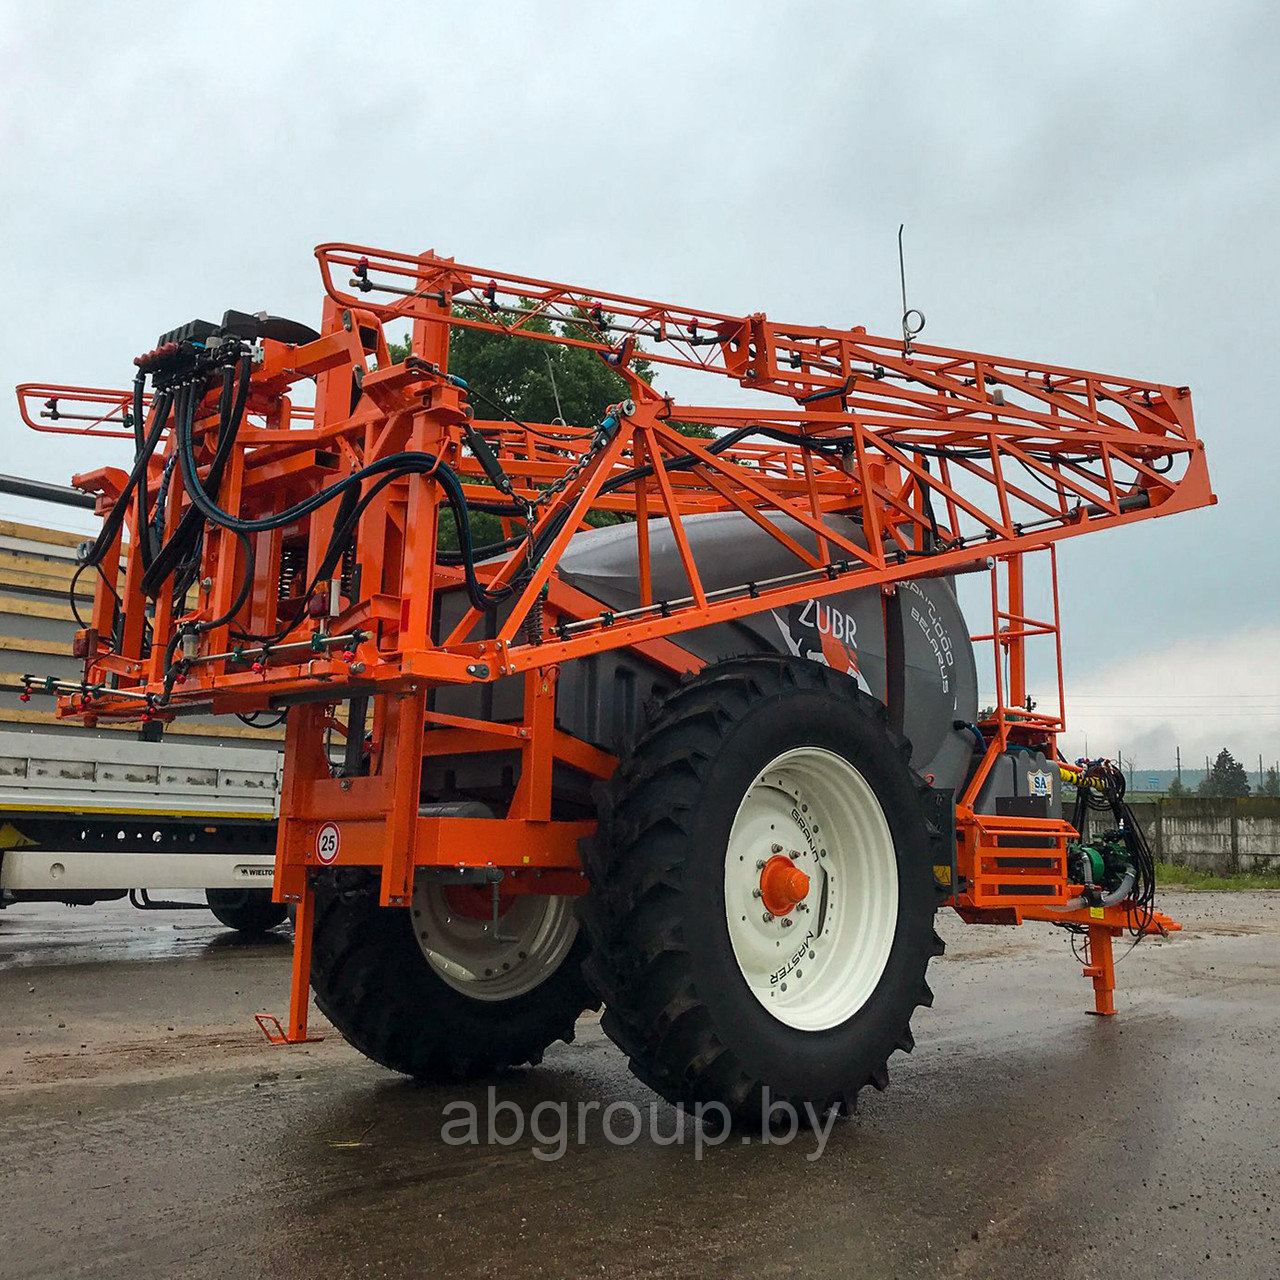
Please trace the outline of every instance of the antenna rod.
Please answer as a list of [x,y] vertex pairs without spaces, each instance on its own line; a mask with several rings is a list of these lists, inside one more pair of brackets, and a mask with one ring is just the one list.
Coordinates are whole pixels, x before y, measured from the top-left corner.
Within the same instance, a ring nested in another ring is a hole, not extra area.
[[908,308],[905,278],[905,259],[903,239],[905,224],[899,224],[898,241],[902,306],[903,355],[906,357],[912,354],[912,338],[919,335],[925,326],[926,320],[924,313],[918,309]]

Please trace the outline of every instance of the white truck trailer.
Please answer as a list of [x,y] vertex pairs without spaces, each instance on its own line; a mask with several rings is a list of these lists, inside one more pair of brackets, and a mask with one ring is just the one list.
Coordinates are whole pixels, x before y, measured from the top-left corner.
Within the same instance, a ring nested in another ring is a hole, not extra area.
[[[72,655],[75,601],[87,602],[93,585],[87,574],[73,585],[81,534],[0,518],[0,908],[20,901],[53,901],[77,905],[125,898],[144,909],[180,905],[155,896],[159,890],[203,891],[213,915],[230,928],[259,933],[284,921],[284,908],[270,901],[280,772],[280,730],[192,723],[160,740],[146,740],[156,731],[105,729],[93,734],[57,722],[46,699],[43,708],[22,700],[22,674],[33,669],[77,678],[82,665]],[[77,507],[87,498],[75,491],[0,475],[0,493]]]

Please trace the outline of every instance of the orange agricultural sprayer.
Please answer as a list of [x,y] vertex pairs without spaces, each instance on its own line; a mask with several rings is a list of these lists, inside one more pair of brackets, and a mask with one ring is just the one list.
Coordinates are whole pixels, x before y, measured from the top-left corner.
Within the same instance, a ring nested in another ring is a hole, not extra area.
[[[305,1040],[309,985],[328,1019],[369,1058],[416,1077],[448,1080],[533,1061],[593,1006],[641,1079],[678,1104],[720,1104],[746,1122],[764,1096],[847,1110],[864,1084],[884,1087],[889,1055],[910,1048],[940,905],[975,923],[1053,922],[1082,935],[1098,1013],[1113,1013],[1112,937],[1176,928],[1154,910],[1154,864],[1110,764],[1062,761],[1056,743],[1064,726],[1055,547],[1063,539],[1214,502],[1187,389],[833,329],[709,312],[468,267],[447,258],[327,244],[317,250],[325,294],[319,328],[242,312],[172,330],[139,360],[132,392],[24,385],[18,395],[29,426],[132,440],[135,463],[78,475],[105,521],[82,566],[97,577],[92,616],[77,637],[83,681],[28,679],[72,718],[163,723],[192,714],[287,715],[275,896],[297,906],[289,1041]],[[616,393],[585,421],[526,421],[465,351],[496,337],[539,354],[572,347],[607,366]],[[696,373],[735,381],[737,408],[673,400],[660,383],[693,386]],[[991,620],[972,635],[957,602],[957,575],[988,576]],[[1058,673],[1038,706],[1028,690],[1027,649],[1039,643]],[[980,718],[976,652],[992,659],[995,702]],[[1063,783],[1077,789],[1071,821],[1062,816]]]

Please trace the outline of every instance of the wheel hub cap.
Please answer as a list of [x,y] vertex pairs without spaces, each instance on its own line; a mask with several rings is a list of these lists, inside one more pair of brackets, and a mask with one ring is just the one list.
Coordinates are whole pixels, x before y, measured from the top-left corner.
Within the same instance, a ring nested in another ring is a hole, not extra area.
[[810,877],[795,864],[790,857],[783,854],[774,854],[766,863],[760,877],[761,896],[765,909],[775,916],[785,916],[807,897],[811,883]]

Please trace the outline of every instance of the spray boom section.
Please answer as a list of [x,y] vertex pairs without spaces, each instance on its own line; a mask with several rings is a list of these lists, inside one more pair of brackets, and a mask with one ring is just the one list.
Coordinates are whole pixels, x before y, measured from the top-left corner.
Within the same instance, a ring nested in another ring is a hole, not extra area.
[[[219,325],[197,320],[167,333],[138,360],[132,392],[26,386],[18,389],[24,417],[35,429],[132,438],[132,469],[105,468],[76,477],[106,518],[81,567],[98,579],[93,619],[84,627],[85,679],[63,710],[100,717],[150,715],[279,708],[329,690],[496,678],[608,647],[660,642],[685,630],[818,594],[985,567],[1075,534],[1213,501],[1186,389],[873,337],[865,332],[778,324],[761,315],[731,316],[469,268],[434,254],[410,256],[332,244],[317,249],[325,293],[321,331],[274,316],[228,311]],[[557,559],[590,514],[632,519],[642,544],[652,523],[736,509],[795,551],[794,572],[706,591],[693,550],[682,555],[688,590],[667,600],[654,597],[641,556],[641,605],[622,613],[586,608],[557,589]],[[465,328],[590,349],[619,373],[630,394],[589,423],[522,423],[448,372],[449,334]],[[718,374],[762,394],[759,409],[676,404],[632,371],[638,357],[650,367]],[[446,635],[433,626],[434,595],[451,584],[465,589],[472,611]],[[478,547],[470,529],[476,510],[500,516],[505,539]],[[410,356],[393,364],[387,327],[410,324]],[[509,607],[499,635],[481,638],[480,617],[495,606]],[[855,543],[833,527],[835,513],[856,519],[867,536]],[[1027,639],[1008,626],[994,643],[1006,649]],[[295,392],[315,386],[312,405],[294,404]],[[709,437],[685,436],[681,422],[699,423]],[[787,529],[812,534],[808,550]]]

